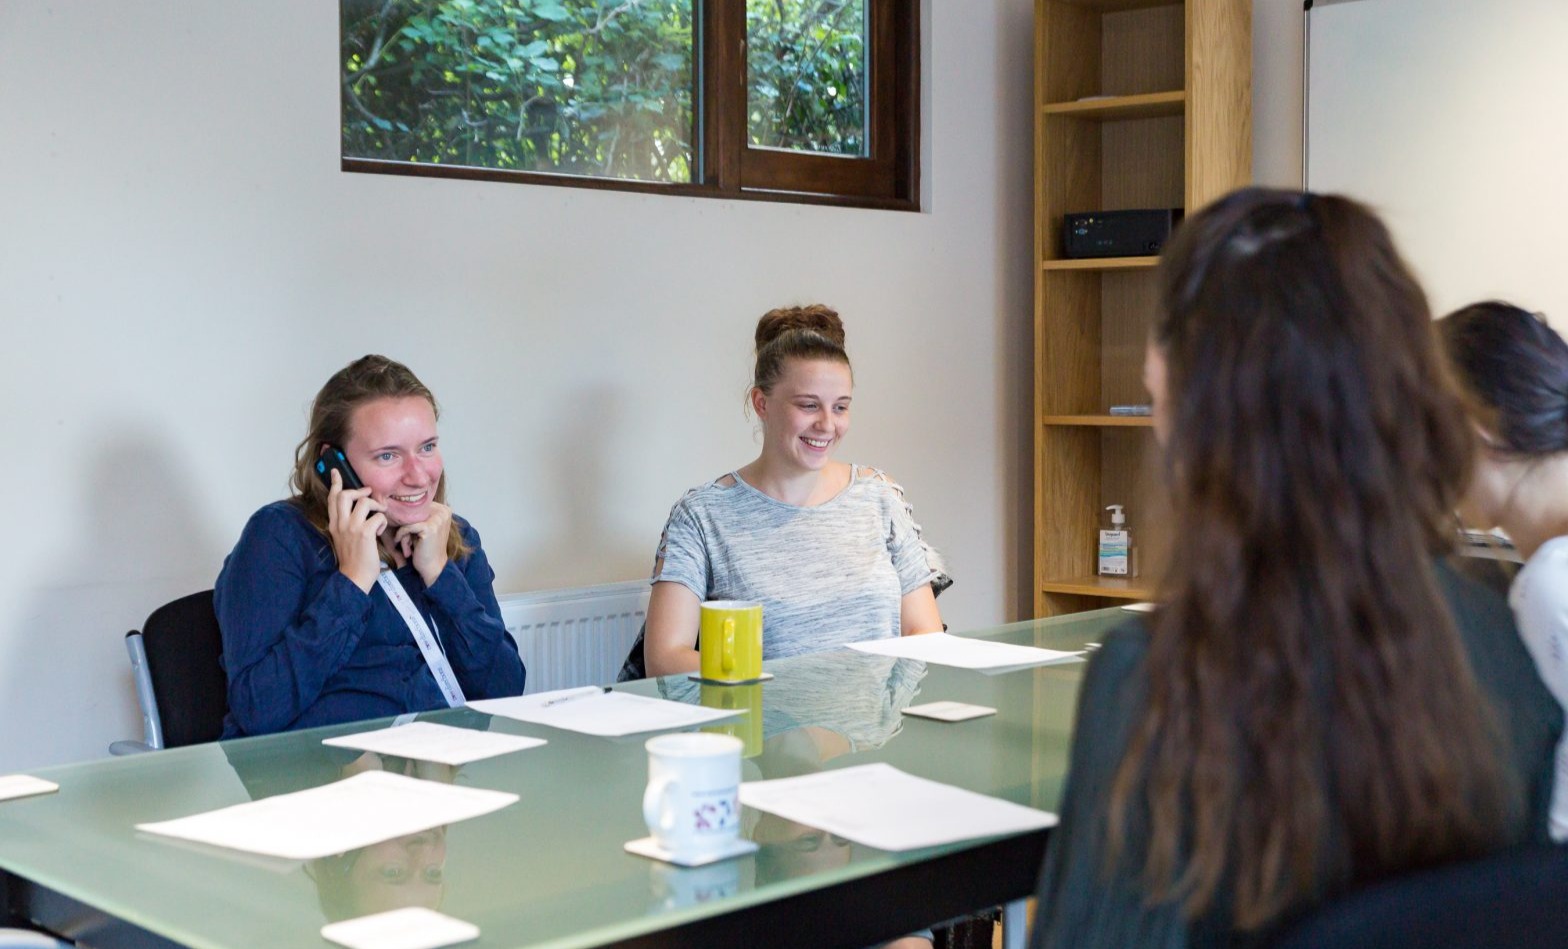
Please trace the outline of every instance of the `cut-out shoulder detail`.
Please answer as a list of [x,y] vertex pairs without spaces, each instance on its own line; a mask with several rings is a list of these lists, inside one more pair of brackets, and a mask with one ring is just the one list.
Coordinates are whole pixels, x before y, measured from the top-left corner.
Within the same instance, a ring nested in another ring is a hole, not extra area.
[[934,596],[952,583],[939,554],[929,546],[901,488],[877,468],[846,464],[836,473],[852,479],[832,500],[810,507],[793,506],[760,492],[740,469],[688,490],[672,508],[657,548],[651,581],[679,583],[700,601],[730,599],[765,601],[770,631],[764,654],[771,658],[829,648],[862,639],[900,635],[903,597],[928,584]]

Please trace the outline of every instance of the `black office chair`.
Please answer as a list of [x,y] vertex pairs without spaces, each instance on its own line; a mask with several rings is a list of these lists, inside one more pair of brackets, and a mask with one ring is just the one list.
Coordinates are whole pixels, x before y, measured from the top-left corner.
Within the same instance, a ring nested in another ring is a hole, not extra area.
[[1560,949],[1568,945],[1568,846],[1521,847],[1481,859],[1410,874],[1353,892],[1319,909],[1285,930],[1273,949],[1406,949],[1494,949]]
[[177,599],[153,611],[140,631],[132,630],[125,637],[142,713],[145,737],[143,741],[119,741],[110,746],[111,753],[124,754],[175,747],[217,740],[221,735],[227,704],[227,679],[220,663],[222,644],[211,589]]

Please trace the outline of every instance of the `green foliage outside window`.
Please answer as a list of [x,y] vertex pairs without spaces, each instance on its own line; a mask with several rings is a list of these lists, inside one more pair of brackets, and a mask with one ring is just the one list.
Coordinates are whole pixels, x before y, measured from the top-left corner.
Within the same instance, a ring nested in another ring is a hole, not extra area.
[[[697,142],[693,0],[341,0],[342,153],[347,157],[673,182],[692,181]],[[747,14],[749,139],[755,144],[857,155],[864,151],[864,75],[863,0],[749,0]]]
[[345,156],[678,182],[690,181],[693,147],[692,1],[684,0],[341,0],[343,147]]
[[748,67],[747,102],[749,137],[752,145],[857,156],[866,153],[865,116],[866,45],[865,28],[865,0],[747,0]]

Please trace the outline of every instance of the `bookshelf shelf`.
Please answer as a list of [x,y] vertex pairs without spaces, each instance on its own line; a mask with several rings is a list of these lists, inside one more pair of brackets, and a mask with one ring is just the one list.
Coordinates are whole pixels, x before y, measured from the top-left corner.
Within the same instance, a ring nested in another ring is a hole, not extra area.
[[1070,595],[1145,601],[1152,599],[1153,591],[1144,586],[1142,578],[1121,578],[1090,575],[1043,581],[1042,592]]
[[1061,229],[1066,214],[1129,209],[1182,208],[1190,212],[1251,179],[1251,0],[1037,0],[1035,62],[1035,523],[1035,616],[1055,615],[1148,596],[1140,581],[1095,577],[1095,540],[1107,504],[1125,504],[1130,528],[1145,554],[1144,576],[1157,576],[1159,565],[1147,561],[1169,527],[1160,501],[1151,417],[1084,413],[1084,408],[1146,403],[1141,374],[1145,344],[1158,301],[1157,256],[1063,260]]
[[1185,109],[1186,95],[1184,90],[1117,96],[1097,97],[1045,104],[1044,115],[1098,121],[1113,121],[1181,115]]
[[1137,257],[1122,257],[1067,259],[1048,259],[1043,262],[1042,269],[1046,271],[1098,271],[1152,269],[1157,266],[1160,259],[1156,256],[1141,256]]
[[1042,417],[1041,421],[1045,426],[1118,427],[1139,427],[1152,428],[1153,420],[1151,416],[1117,416],[1105,414],[1092,414],[1088,415],[1051,415]]

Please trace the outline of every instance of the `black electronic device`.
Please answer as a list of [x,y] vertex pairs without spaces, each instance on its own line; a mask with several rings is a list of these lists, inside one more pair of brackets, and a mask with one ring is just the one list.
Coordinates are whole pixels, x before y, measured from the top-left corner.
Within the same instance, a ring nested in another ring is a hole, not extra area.
[[1090,212],[1065,214],[1063,225],[1063,257],[1071,259],[1146,256],[1158,255],[1182,216],[1182,209],[1164,208]]
[[331,485],[330,471],[334,469],[339,470],[343,490],[362,489],[363,485],[341,449],[335,446],[328,446],[317,459],[314,468],[321,481],[330,489]]

